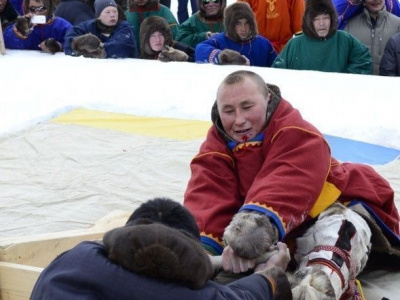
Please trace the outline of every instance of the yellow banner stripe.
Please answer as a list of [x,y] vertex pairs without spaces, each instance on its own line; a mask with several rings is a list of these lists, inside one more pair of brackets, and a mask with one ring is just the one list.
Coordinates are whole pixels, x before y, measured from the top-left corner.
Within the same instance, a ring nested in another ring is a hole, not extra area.
[[186,120],[180,119],[135,116],[127,114],[107,112],[87,109],[76,109],[72,111],[55,118],[51,122],[57,123],[81,125],[135,134],[140,135],[173,139],[180,140],[188,140],[200,138],[205,138],[207,132],[211,125],[211,122],[207,121]]

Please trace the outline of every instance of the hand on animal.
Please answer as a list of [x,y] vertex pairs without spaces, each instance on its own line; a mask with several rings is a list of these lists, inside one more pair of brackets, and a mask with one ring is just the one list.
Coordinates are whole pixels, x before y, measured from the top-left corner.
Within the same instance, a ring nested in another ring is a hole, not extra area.
[[100,58],[104,58],[106,57],[106,53],[103,47],[103,44],[99,38],[93,34],[89,33],[84,35],[74,38],[71,45],[72,49],[76,52],[78,56],[82,55],[85,57]]
[[[271,255],[265,262],[257,264],[256,269],[255,267],[255,272],[262,272],[270,268],[279,268],[283,270],[284,271],[286,270],[290,261],[290,254],[286,244],[278,241],[277,245],[271,246],[270,251]],[[273,251],[276,250],[278,251]]]
[[175,281],[194,289],[198,289],[203,287],[207,280],[211,279],[214,274],[214,270],[209,259],[200,242],[185,231],[168,227],[158,223],[149,224],[144,223],[118,228],[110,231],[105,234],[103,241],[107,253],[110,260],[133,272],[159,278],[163,278]]
[[20,34],[24,36],[28,36],[31,31],[32,31],[33,25],[29,16],[18,16],[16,21],[15,22],[15,27],[16,29]]
[[238,52],[230,49],[225,49],[220,52],[218,56],[218,60],[220,65],[249,65],[249,60]]
[[275,225],[272,224],[267,215],[253,211],[242,211],[235,215],[229,225],[225,229],[223,237],[224,244],[231,247],[235,254],[243,258],[254,259],[271,250],[270,247],[278,242],[278,230]]
[[165,45],[163,49],[159,55],[157,59],[163,62],[180,61],[187,61],[188,57],[188,55],[184,52],[177,49],[172,48],[167,45]]
[[243,273],[248,271],[254,269],[255,265],[256,264],[255,259],[248,259],[237,256],[233,250],[230,246],[226,246],[223,251],[222,258],[222,267],[225,271],[229,271],[235,273]]
[[60,43],[53,38],[48,38],[50,39],[47,39],[41,43],[40,42],[39,46],[43,51],[48,53],[55,54],[56,52],[60,52],[62,51],[62,47],[61,43]]

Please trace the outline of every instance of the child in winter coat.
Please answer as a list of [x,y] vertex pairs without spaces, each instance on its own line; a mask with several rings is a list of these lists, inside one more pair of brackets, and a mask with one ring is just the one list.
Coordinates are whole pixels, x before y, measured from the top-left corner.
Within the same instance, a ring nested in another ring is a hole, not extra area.
[[[72,26],[68,21],[53,15],[53,5],[51,0],[24,0],[24,11],[26,14],[18,17],[13,26],[9,26],[4,32],[4,40],[6,48],[13,49],[38,50],[43,50],[44,52],[53,53],[62,51],[62,45],[64,42],[64,37],[66,33]],[[44,19],[44,23],[42,24],[32,22],[33,16],[42,16]]]
[[64,50],[65,54],[73,56],[81,56],[95,58],[137,58],[139,54],[134,34],[134,28],[125,21],[118,21],[118,11],[116,2],[113,0],[96,0],[94,4],[96,19],[83,22],[68,31],[65,38]]
[[206,62],[223,65],[225,64],[246,65],[264,67],[270,67],[277,55],[270,41],[258,34],[257,26],[253,12],[248,4],[243,2],[237,2],[232,4],[225,9],[224,16],[225,32],[216,35],[196,46],[196,62],[202,63]]
[[140,36],[141,58],[146,59],[157,59],[165,62],[172,61],[185,61],[194,62],[194,49],[182,43],[177,42],[173,40],[171,30],[167,22],[164,18],[157,16],[152,16],[144,20],[140,28]]
[[126,20],[135,28],[135,35],[137,44],[140,48],[139,32],[141,24],[145,19],[151,16],[159,16],[165,19],[169,25],[171,29],[173,37],[175,39],[178,25],[178,23],[176,19],[172,13],[169,8],[159,3],[159,0],[128,0],[128,9],[125,13]]

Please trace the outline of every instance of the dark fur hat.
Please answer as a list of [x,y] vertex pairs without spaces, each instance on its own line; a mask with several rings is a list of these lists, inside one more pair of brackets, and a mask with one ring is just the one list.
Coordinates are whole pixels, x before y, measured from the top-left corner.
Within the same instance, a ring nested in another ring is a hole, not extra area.
[[214,274],[214,270],[210,260],[200,242],[200,237],[197,225],[193,215],[183,206],[179,203],[167,198],[156,198],[147,201],[137,208],[129,218],[125,226],[108,231],[103,238],[103,243],[109,259],[129,270],[150,276],[172,280],[195,289],[203,287],[207,280],[211,279]]
[[246,19],[250,25],[250,29],[249,40],[253,38],[258,34],[258,30],[257,25],[254,14],[251,8],[248,3],[242,2],[235,2],[227,7],[224,12],[224,23],[227,36],[233,40],[237,42],[242,42],[242,41],[235,32],[235,26],[239,19]]
[[155,198],[145,202],[134,211],[127,221],[126,226],[141,223],[143,219],[147,219],[153,222],[157,222],[176,229],[185,231],[192,235],[195,239],[200,239],[199,231],[194,217],[185,207],[169,198]]
[[143,21],[140,27],[140,32],[139,34],[140,38],[141,58],[148,59],[155,59],[156,54],[150,47],[149,41],[150,37],[154,32],[158,31],[164,36],[165,40],[165,45],[171,46],[173,42],[172,32],[169,25],[165,19],[161,17],[157,16],[150,16]]
[[309,37],[314,38],[320,39],[314,28],[313,23],[314,18],[322,14],[326,14],[330,15],[331,20],[331,24],[330,29],[328,34],[325,38],[329,37],[337,31],[338,23],[338,17],[334,6],[331,0],[307,0],[306,5],[305,12],[303,16],[303,22],[302,27],[303,33]]
[[[46,16],[47,20],[51,19],[53,16],[53,1],[51,0],[36,0],[34,1],[38,4],[43,3],[43,6],[46,7],[47,12]],[[29,13],[29,4],[30,0],[24,0],[24,4],[23,9],[25,14]]]
[[140,274],[145,274],[152,277],[169,279],[180,283],[194,289],[202,288],[209,279],[214,275],[214,271],[211,261],[202,246],[199,240],[195,240],[184,233],[164,225],[156,223],[150,224],[140,224],[118,228],[108,231],[103,238],[103,242],[109,259],[127,269]]
[[211,20],[222,19],[223,17],[224,11],[226,7],[226,0],[220,0],[221,6],[219,13],[217,15],[209,17],[206,16],[203,0],[197,0],[197,2],[199,13],[202,18],[207,20]]

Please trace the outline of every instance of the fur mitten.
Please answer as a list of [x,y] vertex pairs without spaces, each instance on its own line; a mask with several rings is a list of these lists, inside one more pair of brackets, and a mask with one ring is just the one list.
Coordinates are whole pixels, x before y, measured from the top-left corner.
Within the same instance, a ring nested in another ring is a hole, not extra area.
[[238,52],[230,49],[225,49],[221,51],[218,56],[218,60],[220,65],[246,65],[247,63],[246,59]]
[[47,49],[46,48],[46,52],[53,54],[57,52],[61,52],[62,51],[62,47],[60,43],[53,38],[49,38],[47,39],[46,39],[44,44]]
[[16,21],[15,22],[15,27],[16,29],[21,35],[26,36],[32,31],[33,25],[31,22],[31,19],[28,17],[22,16],[18,16]]
[[127,269],[140,274],[145,274],[149,276],[172,280],[194,289],[198,289],[203,287],[207,280],[211,279],[214,274],[214,269],[211,264],[210,260],[200,242],[192,237],[187,232],[165,226],[159,223],[141,224],[123,227],[111,230],[104,235],[103,242],[108,255],[109,259]]
[[100,39],[96,36],[93,34],[89,33],[84,35],[74,38],[71,45],[72,49],[76,52],[78,56],[82,55],[85,57],[100,58],[104,58],[106,57],[106,53],[103,47],[103,45]]
[[178,61],[187,61],[188,59],[188,55],[184,52],[177,49],[172,48],[167,45],[165,45],[163,49],[159,55],[157,59],[163,62]]
[[258,257],[269,251],[272,245],[278,242],[278,229],[270,221],[267,215],[252,211],[243,211],[236,214],[224,232],[223,239],[225,245],[229,245],[238,256],[249,259],[253,259]]

